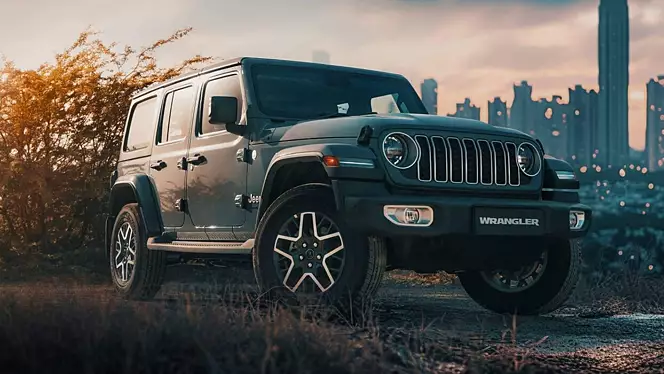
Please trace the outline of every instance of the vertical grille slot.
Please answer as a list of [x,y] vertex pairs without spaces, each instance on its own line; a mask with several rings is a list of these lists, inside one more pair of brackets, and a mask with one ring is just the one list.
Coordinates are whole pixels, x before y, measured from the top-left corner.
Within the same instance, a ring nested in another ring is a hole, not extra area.
[[443,138],[438,136],[432,136],[431,141],[433,146],[434,174],[434,180],[438,182],[448,182],[448,149]]
[[493,141],[492,143],[494,154],[495,185],[507,185],[507,158],[505,148],[502,143],[497,141]]
[[464,162],[464,158],[463,149],[461,142],[458,138],[449,137],[447,140],[450,151],[450,181],[453,183],[463,183]]
[[472,139],[463,139],[463,146],[466,157],[465,162],[465,173],[466,183],[471,184],[477,184],[479,179],[479,156],[477,147],[475,143]]
[[493,184],[493,159],[494,155],[491,147],[489,142],[485,140],[479,140],[477,141],[480,157],[480,180],[483,185],[489,185]]
[[424,182],[428,182],[432,180],[432,156],[431,147],[429,141],[427,137],[422,135],[416,135],[415,139],[419,146],[421,153],[420,160],[417,165],[418,179]]
[[420,152],[420,156],[417,162],[417,167],[402,171],[403,175],[409,179],[416,179],[426,183],[431,182],[459,184],[463,183],[471,185],[478,184],[490,186],[520,186],[522,182],[520,169],[518,163],[518,147],[515,142],[494,140],[435,136],[416,135],[412,138],[417,144]]
[[517,147],[515,143],[508,142],[504,144],[507,151],[507,164],[509,184],[512,186],[520,186],[520,172],[517,159]]

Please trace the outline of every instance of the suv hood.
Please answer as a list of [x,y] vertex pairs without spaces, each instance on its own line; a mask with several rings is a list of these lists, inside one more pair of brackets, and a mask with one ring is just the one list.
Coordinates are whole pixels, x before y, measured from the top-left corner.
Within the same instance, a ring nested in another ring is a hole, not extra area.
[[481,134],[511,136],[529,139],[533,139],[529,135],[513,129],[493,126],[481,121],[461,118],[419,114],[377,114],[371,115],[344,117],[316,120],[311,120],[295,123],[294,125],[275,128],[272,136],[273,140],[286,141],[327,138],[356,138],[359,134],[361,128],[369,124],[374,130],[374,137],[386,130],[405,130],[446,131],[461,133]]

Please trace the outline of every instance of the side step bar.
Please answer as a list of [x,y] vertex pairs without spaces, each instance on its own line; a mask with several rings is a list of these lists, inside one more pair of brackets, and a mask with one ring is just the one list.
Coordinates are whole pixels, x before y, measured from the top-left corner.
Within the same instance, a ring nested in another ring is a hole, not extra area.
[[153,250],[158,250],[174,252],[194,253],[215,254],[251,254],[254,244],[254,239],[250,239],[244,242],[221,242],[199,241],[163,241],[163,239],[155,238],[149,238],[147,242],[148,249]]

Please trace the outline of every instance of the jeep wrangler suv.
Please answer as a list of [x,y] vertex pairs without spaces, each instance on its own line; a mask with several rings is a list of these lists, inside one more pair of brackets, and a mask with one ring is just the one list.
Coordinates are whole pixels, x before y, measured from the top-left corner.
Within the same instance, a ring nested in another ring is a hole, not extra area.
[[456,273],[469,296],[486,308],[501,313],[538,314],[553,311],[565,301],[577,282],[580,263],[580,240],[590,227],[591,209],[579,203],[579,182],[569,164],[545,154],[542,144],[525,133],[472,120],[429,115],[411,84],[401,75],[330,65],[243,57],[214,65],[144,90],[133,97],[116,170],[111,177],[110,207],[106,237],[112,278],[118,292],[128,299],[152,298],[160,288],[168,258],[174,256],[251,256],[256,279],[261,289],[292,298],[317,296],[328,302],[353,305],[374,295],[386,269],[408,269],[423,273],[441,271]]

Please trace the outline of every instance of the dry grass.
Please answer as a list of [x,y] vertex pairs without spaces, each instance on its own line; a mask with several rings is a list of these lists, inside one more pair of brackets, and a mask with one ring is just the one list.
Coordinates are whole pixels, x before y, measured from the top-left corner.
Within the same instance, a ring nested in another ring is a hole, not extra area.
[[581,315],[587,317],[597,317],[638,313],[664,314],[664,280],[660,277],[647,277],[623,273],[610,275],[596,280],[581,279],[569,303],[578,307],[582,310]]
[[393,270],[385,273],[385,280],[388,282],[392,282],[400,284],[406,284],[420,286],[443,285],[451,284],[455,282],[457,276],[442,271],[431,274],[420,274],[412,271],[398,270]]
[[[256,305],[253,295],[228,289],[171,292],[160,300],[149,302],[126,302],[116,299],[109,287],[72,285],[35,284],[0,287],[0,366],[7,372],[33,373],[54,372],[120,373],[428,373],[541,372],[558,372],[553,366],[546,364],[546,359],[530,357],[521,350],[502,345],[489,351],[485,347],[443,336],[424,327],[417,329],[381,328],[367,318],[362,326],[347,324],[345,320],[316,317],[271,306]],[[571,372],[568,367],[560,372]]]

